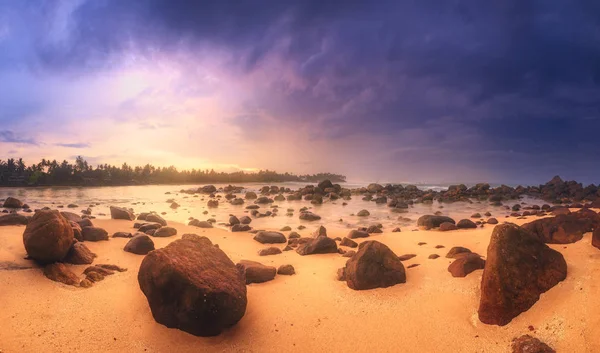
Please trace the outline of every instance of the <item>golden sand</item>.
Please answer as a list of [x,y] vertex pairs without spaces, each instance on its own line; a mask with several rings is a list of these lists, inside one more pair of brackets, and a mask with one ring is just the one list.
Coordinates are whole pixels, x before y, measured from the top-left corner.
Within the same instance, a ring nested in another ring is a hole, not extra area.
[[[493,227],[445,232],[404,229],[401,233],[376,234],[367,239],[384,242],[398,255],[413,253],[418,255],[404,264],[421,264],[407,270],[407,283],[388,288],[356,292],[334,278],[347,259],[335,254],[300,256],[293,251],[261,258],[256,252],[265,246],[253,240],[250,233],[232,233],[218,229],[201,229],[170,222],[178,231],[178,235],[170,238],[153,238],[158,249],[188,232],[207,236],[230,256],[234,262],[243,259],[256,260],[268,265],[293,264],[297,274],[293,276],[278,276],[271,282],[248,285],[248,311],[238,324],[217,337],[203,338],[165,327],[154,321],[147,302],[137,283],[137,271],[143,257],[122,251],[127,239],[112,238],[108,241],[85,244],[99,256],[94,263],[109,263],[129,268],[127,272],[115,274],[87,289],[68,286],[46,279],[39,268],[12,271],[0,270],[0,352],[199,352],[213,351],[236,352],[322,352],[326,351],[393,352],[509,352],[512,338],[529,333],[561,352],[600,352],[600,250],[591,246],[590,233],[575,244],[551,246],[564,255],[568,265],[568,278],[543,295],[533,307],[503,327],[483,325],[477,317],[481,271],[477,271],[464,278],[453,278],[446,269],[451,260],[443,257],[452,246],[464,246],[484,256]],[[22,244],[23,227],[0,227],[0,262],[8,261],[31,266]],[[114,220],[93,220],[96,226],[105,228],[111,234],[117,231],[132,231],[133,222]],[[79,275],[86,265],[71,267]],[[299,233],[308,236],[317,224]],[[432,260],[426,257],[435,253],[442,257]],[[333,237],[346,235],[342,231],[328,235]],[[437,244],[444,245],[446,249],[434,249]],[[518,224],[528,221],[511,219]]]

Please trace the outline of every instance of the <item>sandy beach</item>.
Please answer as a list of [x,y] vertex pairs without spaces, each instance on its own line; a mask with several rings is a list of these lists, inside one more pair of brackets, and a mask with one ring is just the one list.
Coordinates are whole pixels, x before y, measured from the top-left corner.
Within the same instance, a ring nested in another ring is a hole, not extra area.
[[[543,295],[536,304],[504,327],[483,324],[478,320],[477,312],[482,271],[478,270],[463,278],[453,278],[447,270],[450,261],[443,257],[452,246],[463,246],[485,256],[493,226],[447,232],[404,229],[399,233],[385,232],[366,238],[384,243],[398,255],[413,253],[416,257],[404,262],[405,267],[415,263],[420,266],[407,269],[407,282],[390,287],[356,292],[336,279],[336,269],[343,266],[347,259],[338,254],[300,256],[292,251],[262,258],[256,253],[265,246],[253,240],[250,233],[231,233],[221,229],[201,229],[169,221],[179,234],[169,238],[153,238],[158,249],[190,232],[209,237],[235,262],[243,259],[259,261],[267,265],[293,264],[297,275],[277,277],[271,282],[248,285],[248,304],[246,314],[239,323],[219,336],[210,338],[197,337],[176,329],[169,329],[154,321],[147,302],[137,283],[138,268],[144,257],[122,251],[127,239],[112,238],[108,241],[84,243],[98,255],[94,263],[109,263],[128,268],[126,272],[115,274],[87,289],[72,287],[46,279],[39,268],[0,271],[0,352],[57,352],[76,351],[99,352],[195,352],[199,351],[250,352],[366,351],[391,352],[509,352],[512,338],[527,334],[540,338],[559,352],[600,352],[600,305],[593,299],[600,290],[600,251],[590,245],[590,232],[578,243],[563,245],[549,245],[564,255],[568,265],[568,278]],[[26,256],[22,240],[24,226],[11,226],[0,229],[0,262],[34,267],[34,262],[22,259]],[[109,234],[119,231],[133,231],[133,221],[96,219],[94,224],[107,230]],[[347,231],[331,230],[329,237],[345,236]],[[500,220],[521,224],[529,220],[507,218]],[[71,267],[80,275],[87,265]],[[308,236],[317,224],[299,232]],[[429,254],[440,254],[439,259],[428,259]],[[445,245],[444,249],[436,249],[435,245]]]

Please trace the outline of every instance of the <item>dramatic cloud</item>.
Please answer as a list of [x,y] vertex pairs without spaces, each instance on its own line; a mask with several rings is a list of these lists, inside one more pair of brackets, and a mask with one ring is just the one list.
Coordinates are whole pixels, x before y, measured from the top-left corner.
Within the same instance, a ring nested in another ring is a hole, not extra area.
[[[346,173],[352,179],[377,179],[383,181],[495,181],[511,183],[542,182],[556,174],[593,183],[600,168],[592,162],[600,153],[600,143],[594,136],[600,125],[600,3],[592,0],[527,2],[514,0],[495,2],[468,0],[440,1],[325,1],[277,0],[249,1],[98,0],[11,2],[0,3],[0,74],[7,79],[0,81],[0,121],[17,134],[55,146],[84,148],[90,158],[174,164],[184,167],[265,168],[303,172],[325,170]],[[64,140],[91,141],[86,145],[64,144]],[[52,154],[67,156],[68,151],[55,150]]]

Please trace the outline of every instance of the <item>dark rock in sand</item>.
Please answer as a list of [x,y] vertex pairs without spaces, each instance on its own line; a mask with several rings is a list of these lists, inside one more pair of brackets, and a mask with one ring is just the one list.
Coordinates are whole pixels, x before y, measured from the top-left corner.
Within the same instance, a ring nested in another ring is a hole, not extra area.
[[70,270],[65,264],[61,263],[53,263],[45,266],[43,272],[45,276],[51,280],[69,285],[77,285],[80,281],[77,275]]
[[366,217],[370,215],[369,211],[364,209],[362,210],[361,210],[355,214],[359,217]]
[[2,207],[7,208],[23,208],[23,202],[20,200],[13,197],[8,197],[4,202]]
[[346,257],[348,258],[353,256],[357,253],[356,252],[355,250],[349,250],[342,254],[342,257]]
[[452,275],[454,277],[465,277],[472,272],[479,269],[483,269],[485,265],[485,260],[482,259],[480,255],[473,253],[469,253],[465,255],[458,258],[453,262],[449,265],[448,270]]
[[582,209],[579,211],[548,218],[539,219],[529,223],[524,224],[523,228],[529,231],[546,243],[555,244],[562,244],[573,243],[582,239],[584,233],[592,231],[600,226],[600,215],[593,211],[588,209]]
[[91,264],[97,255],[88,249],[86,245],[80,242],[76,242],[78,243],[74,243],[66,256],[63,261],[67,263],[79,265],[84,264]]
[[123,207],[120,207],[110,206],[110,210],[111,216],[112,219],[133,220],[135,220],[135,216],[132,211],[129,210]]
[[448,222],[444,222],[440,224],[439,229],[441,231],[451,231],[456,230],[459,228],[453,223]]
[[258,255],[261,256],[265,256],[281,254],[282,252],[282,250],[276,247],[267,247],[269,248],[261,249],[258,253]]
[[62,260],[68,253],[74,241],[74,234],[71,225],[58,211],[46,210],[37,211],[26,226],[23,236],[23,242],[28,255],[33,259],[41,263],[49,263]]
[[596,247],[596,248],[600,249],[600,227],[595,229],[592,235],[592,246]]
[[147,215],[145,220],[150,223],[158,223],[162,226],[166,226],[167,224],[166,220],[165,220],[159,215],[155,213],[151,213]]
[[248,216],[243,216],[239,219],[241,224],[250,224],[252,221],[252,219]]
[[278,268],[277,273],[277,274],[282,275],[293,275],[295,274],[295,270],[293,266],[289,264],[285,264],[287,265],[282,265]]
[[307,241],[299,246],[296,250],[298,254],[303,256],[305,255],[322,254],[333,253],[337,253],[338,250],[336,242],[333,239],[326,236],[317,236],[319,237],[312,238]]
[[546,344],[540,341],[540,340],[529,335],[524,335],[517,338],[513,339],[511,347],[513,353],[556,353],[556,351]]
[[132,233],[128,232],[117,232],[112,235],[112,238],[131,238],[133,237]]
[[447,222],[454,224],[456,224],[456,222],[451,218],[446,216],[426,215],[425,215],[420,217],[417,221],[417,225],[424,228],[429,229],[435,228],[439,227],[442,223]]
[[161,224],[159,223],[143,223],[138,229],[139,232],[145,233],[149,230],[153,230],[157,229],[161,227]]
[[242,232],[249,231],[252,229],[249,225],[245,224],[235,224],[231,229],[232,232]]
[[428,256],[428,259],[436,259],[440,257],[438,254],[432,254]]
[[82,237],[84,241],[98,241],[109,240],[108,233],[107,231],[102,228],[96,227],[83,227],[82,230]]
[[477,228],[477,225],[472,221],[468,219],[462,219],[456,224],[457,228],[462,229],[470,229]]
[[385,245],[376,241],[366,241],[361,243],[356,254],[349,259],[341,275],[338,272],[338,278],[345,278],[348,287],[357,290],[363,290],[377,288],[383,288],[406,282],[406,276],[404,266],[398,257]]
[[263,283],[274,279],[277,271],[275,267],[269,266],[264,265],[258,262],[246,260],[242,260],[236,265],[240,272],[243,278],[245,278],[246,284],[257,283]]
[[491,237],[487,252],[486,262],[483,274],[481,288],[481,298],[478,312],[479,318],[483,323],[503,326],[509,323],[514,317],[527,310],[539,299],[540,294],[547,291],[567,277],[567,266],[562,254],[550,248],[539,239],[523,228],[513,224],[507,223],[495,227]]
[[494,225],[498,224],[499,223],[497,219],[495,218],[489,218],[486,222],[489,224]]
[[143,212],[141,213],[137,216],[137,220],[146,220],[146,217],[151,213],[147,212]]
[[93,227],[93,224],[89,218],[82,218],[80,221],[76,222],[81,228],[88,227]]
[[154,232],[153,236],[156,237],[169,237],[173,236],[177,234],[177,230],[175,228],[171,227],[161,227]]
[[452,247],[448,252],[446,255],[446,258],[452,258],[456,259],[465,255],[471,253],[471,250],[467,248],[458,246],[456,247]]
[[266,231],[260,231],[255,235],[254,240],[255,240],[263,244],[286,243],[287,241],[286,237],[281,233],[280,232]]
[[358,245],[359,244],[347,237],[344,237],[341,242],[340,245],[341,246],[345,246],[353,248],[356,248]]
[[147,298],[154,318],[158,322],[170,328],[176,328],[198,336],[216,336],[225,329],[237,323],[245,314],[247,302],[245,282],[238,269],[223,251],[205,241],[197,241],[190,239],[181,239],[171,243],[164,248],[150,252],[143,260],[138,273],[138,280],[141,290]]
[[383,232],[380,226],[376,225],[370,225],[366,230],[367,233],[370,234],[379,233],[383,233]]
[[233,215],[231,216],[230,216],[229,220],[229,224],[233,226],[233,225],[240,224],[240,220],[235,216]]
[[308,211],[306,212],[301,212],[299,216],[299,219],[309,221],[313,221],[320,220],[321,218],[320,216]]
[[209,228],[213,228],[213,224],[207,221],[201,221],[197,219],[194,219],[188,223],[188,225],[197,227],[202,228],[208,229]]
[[355,230],[351,230],[347,236],[347,238],[351,239],[364,238],[369,237],[369,233],[365,232],[367,231]]
[[415,255],[417,254],[405,254],[397,257],[401,261],[406,261],[411,259],[417,256]]
[[0,218],[0,226],[26,225],[28,224],[29,220],[31,217],[26,216],[16,213],[7,213],[9,214],[1,215]]
[[124,251],[139,255],[146,255],[151,251],[156,249],[152,240],[148,235],[144,234],[138,234],[129,240],[125,246]]

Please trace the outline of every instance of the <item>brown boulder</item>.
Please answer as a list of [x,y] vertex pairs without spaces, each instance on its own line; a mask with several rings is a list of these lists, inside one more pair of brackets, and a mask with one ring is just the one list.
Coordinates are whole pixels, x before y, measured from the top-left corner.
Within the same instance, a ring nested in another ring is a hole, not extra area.
[[275,267],[269,266],[264,265],[258,262],[246,260],[241,260],[236,266],[245,280],[246,284],[257,283],[261,283],[269,281],[274,279],[277,270]]
[[296,252],[302,256],[307,255],[320,254],[333,253],[337,253],[338,250],[336,242],[331,238],[324,236],[317,236],[319,237],[309,239],[304,243],[297,248]]
[[479,269],[483,269],[485,265],[485,260],[482,259],[480,255],[473,253],[469,253],[464,256],[459,257],[453,262],[449,265],[448,270],[452,275],[454,277],[465,277],[472,272]]
[[364,238],[369,237],[369,233],[365,232],[367,231],[357,230],[351,230],[347,236],[347,238],[352,239],[360,238]]
[[446,216],[432,215],[425,215],[420,217],[417,221],[417,225],[421,227],[423,227],[427,229],[435,228],[439,227],[442,223],[448,222],[454,224],[456,224],[455,220],[451,218]]
[[512,353],[556,353],[556,351],[546,344],[540,341],[540,340],[529,335],[524,335],[514,339],[511,346],[512,349]]
[[157,322],[171,328],[176,328],[198,336],[216,336],[225,329],[237,323],[245,314],[247,302],[245,283],[236,267],[223,251],[207,242],[190,239],[181,239],[173,242],[163,248],[150,252],[143,260],[138,273],[138,281],[141,289],[148,300],[153,316]]
[[258,253],[258,255],[261,256],[266,256],[280,254],[282,253],[281,249],[280,249],[276,247],[267,247],[269,248],[261,249]]
[[444,222],[440,224],[439,229],[441,231],[450,231],[457,230],[458,228],[454,223],[448,222]]
[[23,242],[28,255],[35,260],[41,263],[49,263],[62,260],[68,253],[74,241],[74,234],[70,223],[56,210],[40,210],[31,218],[26,227],[23,236]]
[[295,270],[293,266],[289,264],[285,264],[287,265],[282,265],[278,268],[277,273],[277,274],[282,275],[293,275],[295,274]]
[[27,225],[29,221],[30,217],[26,216],[16,213],[7,213],[9,214],[1,215],[0,218],[0,226],[25,225]]
[[46,277],[54,281],[63,283],[69,285],[76,285],[80,283],[78,276],[69,269],[65,264],[61,263],[53,263],[45,266],[43,272]]
[[90,250],[81,242],[74,243],[66,256],[63,261],[67,263],[74,264],[91,264],[97,255]]
[[582,239],[584,233],[592,231],[600,226],[600,215],[593,211],[588,209],[582,209],[579,211],[548,218],[539,219],[523,225],[524,228],[540,238],[544,243],[557,244],[562,244],[573,243]]
[[23,202],[20,200],[13,197],[8,197],[4,202],[2,207],[7,208],[22,208],[23,206]]
[[479,318],[483,323],[503,326],[509,323],[514,317],[527,310],[539,299],[540,294],[545,292],[566,278],[567,266],[562,254],[550,248],[539,239],[523,228],[511,223],[495,226],[487,251],[487,258],[481,282],[481,298],[478,312]]
[[287,241],[286,237],[282,233],[278,232],[268,231],[260,231],[255,235],[254,240],[255,240],[263,244],[286,243]]
[[595,229],[592,235],[592,246],[596,247],[596,248],[600,249],[600,228],[596,228],[598,229]]
[[107,240],[109,239],[108,234],[108,232],[102,228],[96,227],[83,227],[82,232],[82,237],[84,241],[100,241]]
[[177,230],[175,228],[166,226],[163,226],[163,227],[156,229],[156,230],[152,235],[155,237],[168,237],[173,236],[177,234]]
[[399,259],[392,250],[382,243],[375,241],[368,241],[361,243],[356,254],[348,260],[342,273],[349,287],[356,290],[363,290],[377,288],[383,288],[406,282],[406,276],[404,267]]
[[128,241],[124,248],[124,251],[139,255],[147,255],[150,251],[155,250],[154,242],[152,240],[149,236],[145,234],[139,233]]
[[123,207],[120,207],[110,206],[110,210],[111,216],[112,219],[133,220],[135,220],[135,216],[132,211],[129,210]]
[[358,245],[358,243],[357,243],[351,239],[347,237],[344,237],[340,243],[340,246],[345,246],[353,248],[356,248]]

